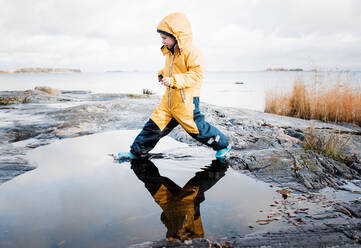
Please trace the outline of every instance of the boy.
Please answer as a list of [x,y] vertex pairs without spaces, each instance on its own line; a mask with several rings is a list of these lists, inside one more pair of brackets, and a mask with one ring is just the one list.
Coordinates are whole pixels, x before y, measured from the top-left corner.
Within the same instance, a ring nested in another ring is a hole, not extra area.
[[192,44],[192,33],[190,24],[184,14],[180,13],[172,13],[164,18],[157,27],[157,31],[161,36],[163,45],[161,48],[162,54],[166,57],[165,66],[158,74],[158,78],[161,84],[166,86],[166,91],[162,98],[160,103],[153,113],[150,118],[132,144],[130,152],[122,153],[118,153],[116,158],[121,160],[147,157],[150,150],[152,150],[160,139],[168,134],[179,124],[195,139],[217,151],[216,156],[217,159],[225,159],[227,153],[230,151],[231,147],[225,135],[204,120],[204,116],[200,113],[199,104],[200,89],[204,75],[205,65],[203,58],[199,51]]

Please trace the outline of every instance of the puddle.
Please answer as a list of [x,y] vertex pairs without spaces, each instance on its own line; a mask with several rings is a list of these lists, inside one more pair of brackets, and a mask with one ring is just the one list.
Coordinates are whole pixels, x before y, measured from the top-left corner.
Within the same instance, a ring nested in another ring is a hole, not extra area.
[[327,196],[328,199],[340,201],[353,201],[356,199],[361,197],[361,187],[357,186],[354,182],[349,182],[344,185],[341,188],[345,189],[343,190],[336,190],[328,187],[321,190],[320,193]]
[[204,237],[215,240],[225,236],[235,236],[279,226],[287,226],[283,221],[275,221],[266,226],[257,225],[256,220],[265,218],[265,213],[271,210],[270,203],[282,200],[276,188],[234,170],[213,160],[214,151],[204,147],[191,147],[167,137],[163,138],[153,152],[164,154],[163,158],[159,157],[151,160],[117,163],[107,154],[122,151],[127,151],[138,130],[122,130],[63,140],[32,150],[28,155],[30,160],[37,164],[38,168],[15,178],[0,186],[0,247],[125,247],[151,240],[158,240],[177,235],[186,238]]

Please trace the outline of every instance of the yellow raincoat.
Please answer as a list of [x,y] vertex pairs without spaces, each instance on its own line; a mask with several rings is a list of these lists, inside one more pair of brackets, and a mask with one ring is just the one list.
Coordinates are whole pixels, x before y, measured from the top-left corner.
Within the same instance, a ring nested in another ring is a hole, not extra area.
[[158,107],[152,114],[151,119],[156,123],[160,130],[164,129],[173,117],[187,132],[195,134],[200,133],[193,118],[193,109],[194,111],[193,97],[199,97],[205,70],[205,62],[203,57],[199,50],[192,45],[192,32],[190,24],[184,14],[180,13],[173,13],[164,18],[157,27],[157,29],[171,34],[176,38],[177,42],[176,48],[173,55],[166,46],[162,46],[161,50],[166,59],[164,68],[159,71],[159,75],[166,77],[170,77],[171,81],[171,86],[167,88]]

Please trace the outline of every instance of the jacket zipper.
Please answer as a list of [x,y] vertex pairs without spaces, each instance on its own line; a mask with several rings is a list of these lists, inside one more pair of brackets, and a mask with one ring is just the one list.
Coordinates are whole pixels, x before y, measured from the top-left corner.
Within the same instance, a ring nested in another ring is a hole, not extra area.
[[[169,78],[171,78],[172,74],[172,68],[175,56],[176,48],[177,44],[175,44],[174,49],[172,60],[170,66]],[[171,108],[171,88],[169,85],[169,108]]]

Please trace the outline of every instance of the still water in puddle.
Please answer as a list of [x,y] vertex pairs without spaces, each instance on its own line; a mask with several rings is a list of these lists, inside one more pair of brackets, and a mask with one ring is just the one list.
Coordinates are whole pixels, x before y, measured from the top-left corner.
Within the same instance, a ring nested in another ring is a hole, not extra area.
[[[266,227],[257,225],[256,220],[264,217],[265,213],[259,211],[268,209],[270,203],[281,198],[274,188],[212,160],[215,152],[205,147],[192,147],[178,142],[168,137],[163,138],[154,151],[164,153],[165,157],[142,161],[115,163],[108,154],[120,151],[127,151],[138,130],[134,131],[125,130],[98,134],[59,141],[49,145],[37,148],[28,154],[29,158],[38,168],[15,178],[0,186],[0,247],[124,247],[150,240],[158,240],[177,235],[182,238],[203,237],[213,239],[220,237],[251,233]],[[251,231],[249,225],[255,226]]]

